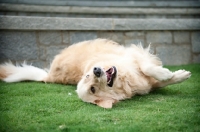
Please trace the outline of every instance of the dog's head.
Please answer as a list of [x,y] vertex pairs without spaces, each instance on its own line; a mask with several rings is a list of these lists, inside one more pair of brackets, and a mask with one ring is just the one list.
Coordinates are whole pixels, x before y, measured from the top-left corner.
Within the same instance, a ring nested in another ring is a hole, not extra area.
[[104,108],[112,108],[113,103],[117,103],[117,99],[114,99],[113,96],[113,89],[115,82],[116,84],[117,72],[117,68],[114,66],[111,67],[107,69],[100,67],[94,67],[87,72],[82,78],[78,84],[77,88],[76,92],[77,91],[79,98],[80,98],[85,102],[87,102],[92,103]]

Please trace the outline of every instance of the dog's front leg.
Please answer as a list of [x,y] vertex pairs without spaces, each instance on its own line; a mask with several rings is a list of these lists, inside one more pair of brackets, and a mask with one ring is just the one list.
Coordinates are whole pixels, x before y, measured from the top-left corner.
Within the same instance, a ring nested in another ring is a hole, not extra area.
[[173,72],[173,76],[170,80],[166,81],[159,81],[153,85],[153,88],[165,87],[165,86],[178,83],[182,82],[188,79],[189,77],[190,79],[191,73],[191,72],[183,70],[180,70]]
[[162,66],[149,65],[147,64],[140,67],[140,68],[143,73],[148,76],[155,78],[157,80],[161,81],[165,81],[171,79],[173,77],[173,73],[167,69],[162,67]]

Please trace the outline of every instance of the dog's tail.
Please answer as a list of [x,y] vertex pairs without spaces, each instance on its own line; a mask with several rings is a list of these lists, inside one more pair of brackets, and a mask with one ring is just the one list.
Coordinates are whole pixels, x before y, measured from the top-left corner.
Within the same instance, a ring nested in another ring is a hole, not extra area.
[[9,63],[5,63],[0,65],[0,80],[2,80],[6,82],[16,82],[29,80],[32,81],[44,81],[44,80],[47,76],[48,74],[45,70],[35,67],[31,65],[27,65],[26,63],[20,64],[22,65],[13,65],[10,61]]

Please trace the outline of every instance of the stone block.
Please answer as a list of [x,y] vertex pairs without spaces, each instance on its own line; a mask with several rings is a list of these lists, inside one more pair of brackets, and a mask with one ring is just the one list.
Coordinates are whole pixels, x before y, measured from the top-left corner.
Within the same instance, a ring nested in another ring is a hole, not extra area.
[[151,31],[147,32],[146,38],[147,42],[147,43],[158,44],[171,44],[172,42],[172,36],[171,32],[167,31]]
[[66,46],[49,46],[49,48],[48,46],[46,50],[47,60],[47,64],[50,64],[56,55],[60,53],[65,47],[66,49]]
[[137,44],[141,43],[143,45],[145,45],[144,35],[145,37],[144,32],[140,31],[129,31],[131,32],[126,32],[125,35],[125,46],[129,46],[131,44]]
[[174,34],[174,43],[182,44],[186,44],[190,43],[190,33],[186,31],[175,31]]
[[57,31],[40,31],[39,34],[39,41],[41,44],[48,45],[57,45],[62,43],[62,39],[61,32]]
[[109,39],[114,41],[120,44],[124,44],[124,36],[122,32],[100,32],[98,36],[98,38],[100,38]]
[[39,49],[39,58],[42,60],[46,60],[46,47],[44,47],[40,46]]
[[125,42],[125,46],[130,46],[132,44],[136,44],[136,45],[141,43],[144,47],[144,44],[145,46],[144,39],[136,39],[132,38],[134,39],[126,39]]
[[193,32],[192,35],[191,39],[192,43],[192,51],[196,53],[199,53],[200,51],[200,31],[196,32]]
[[37,59],[38,57],[38,49],[36,39],[36,33],[32,31],[0,31],[0,60],[22,60],[20,61]]
[[65,31],[63,31],[62,35],[63,39],[63,43],[68,44],[69,44],[69,32]]
[[193,63],[200,63],[200,54],[196,55],[193,55]]
[[78,32],[70,32],[70,44],[74,44],[82,41],[88,40],[92,40],[97,38],[97,33],[95,32],[82,32],[76,31]]
[[175,46],[170,45],[166,46],[160,46],[156,48],[156,54],[160,57],[162,62],[163,62],[164,65],[176,65],[189,64],[191,59],[191,57],[190,46],[185,45],[179,46]]

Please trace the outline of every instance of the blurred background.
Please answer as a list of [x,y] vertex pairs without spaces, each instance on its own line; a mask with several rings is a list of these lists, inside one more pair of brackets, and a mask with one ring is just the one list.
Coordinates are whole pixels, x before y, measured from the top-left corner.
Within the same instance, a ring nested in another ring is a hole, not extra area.
[[113,40],[125,46],[141,43],[145,46],[151,44],[153,52],[159,56],[163,62],[164,65],[180,65],[196,63],[200,63],[200,0],[47,0],[36,0],[32,1],[28,0],[0,0],[0,63],[9,60],[16,62],[23,62],[25,59],[29,63],[42,68],[44,67],[48,67],[54,56],[60,52],[64,48],[73,44],[81,41],[99,38],[105,38]]

